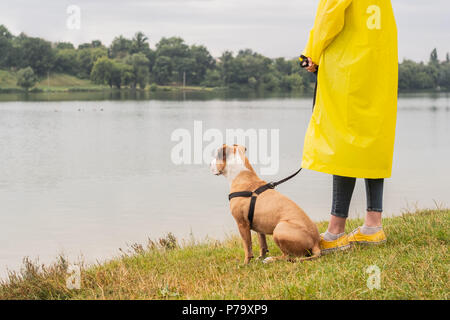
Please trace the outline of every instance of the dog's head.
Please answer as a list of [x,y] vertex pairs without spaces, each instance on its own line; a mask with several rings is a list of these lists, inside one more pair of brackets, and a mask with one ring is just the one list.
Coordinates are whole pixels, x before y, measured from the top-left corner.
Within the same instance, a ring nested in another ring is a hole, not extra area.
[[238,172],[246,169],[249,170],[253,170],[245,154],[246,148],[243,146],[235,144],[232,147],[225,144],[218,148],[214,158],[211,162],[210,167],[212,173],[216,175],[223,175],[227,176],[231,171]]

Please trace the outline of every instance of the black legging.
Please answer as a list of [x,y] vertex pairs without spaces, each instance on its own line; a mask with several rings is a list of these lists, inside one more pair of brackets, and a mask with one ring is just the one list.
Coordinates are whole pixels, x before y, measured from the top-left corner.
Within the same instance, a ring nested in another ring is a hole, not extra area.
[[[356,181],[356,178],[333,175],[333,200],[331,214],[340,217],[347,218],[350,204]],[[384,179],[365,179],[367,204],[367,211],[371,211],[382,212],[383,190]]]

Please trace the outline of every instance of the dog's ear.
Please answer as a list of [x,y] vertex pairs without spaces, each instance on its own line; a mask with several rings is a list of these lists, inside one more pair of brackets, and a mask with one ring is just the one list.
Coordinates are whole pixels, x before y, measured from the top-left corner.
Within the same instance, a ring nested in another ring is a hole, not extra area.
[[218,149],[217,153],[216,162],[217,169],[219,172],[223,172],[226,166],[226,161],[229,147],[225,144],[224,144]]
[[224,144],[220,147],[219,148],[217,154],[217,160],[226,161],[227,153],[227,149],[229,147],[225,144]]

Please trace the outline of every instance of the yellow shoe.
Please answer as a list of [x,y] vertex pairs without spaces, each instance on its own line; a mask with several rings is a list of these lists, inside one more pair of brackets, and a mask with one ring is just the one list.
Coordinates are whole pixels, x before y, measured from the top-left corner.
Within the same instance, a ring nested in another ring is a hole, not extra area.
[[348,238],[350,243],[353,244],[370,244],[374,245],[381,244],[387,241],[386,235],[382,229],[374,234],[368,235],[361,233],[360,227],[358,227],[349,234]]
[[328,241],[324,239],[323,234],[321,234],[320,237],[320,244],[321,252],[322,254],[326,254],[333,251],[341,251],[346,250],[350,248],[350,244],[348,238],[349,237],[345,234],[339,238],[333,241]]

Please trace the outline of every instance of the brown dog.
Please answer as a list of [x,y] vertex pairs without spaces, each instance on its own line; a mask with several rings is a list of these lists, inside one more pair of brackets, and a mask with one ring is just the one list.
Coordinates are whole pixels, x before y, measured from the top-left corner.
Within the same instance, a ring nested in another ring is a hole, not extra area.
[[[248,217],[250,202],[250,198],[233,198],[230,202],[231,212],[237,223],[240,234],[243,240],[245,255],[244,263],[248,263],[253,257],[252,248],[251,229],[257,232],[260,246],[260,258],[265,259],[267,251],[266,234],[273,235],[273,239],[283,253],[283,257],[269,258],[263,261],[268,262],[273,260],[308,255],[312,256],[300,260],[316,258],[320,256],[320,250],[319,243],[320,239],[317,227],[300,207],[295,203],[275,190],[271,189],[260,194],[257,199],[254,214],[253,222],[251,225]],[[230,183],[231,192],[248,191],[253,191],[267,183],[258,177],[245,155],[246,148],[238,145],[229,146],[224,145],[217,150],[216,158],[211,161],[211,171],[216,175],[224,175]]]

